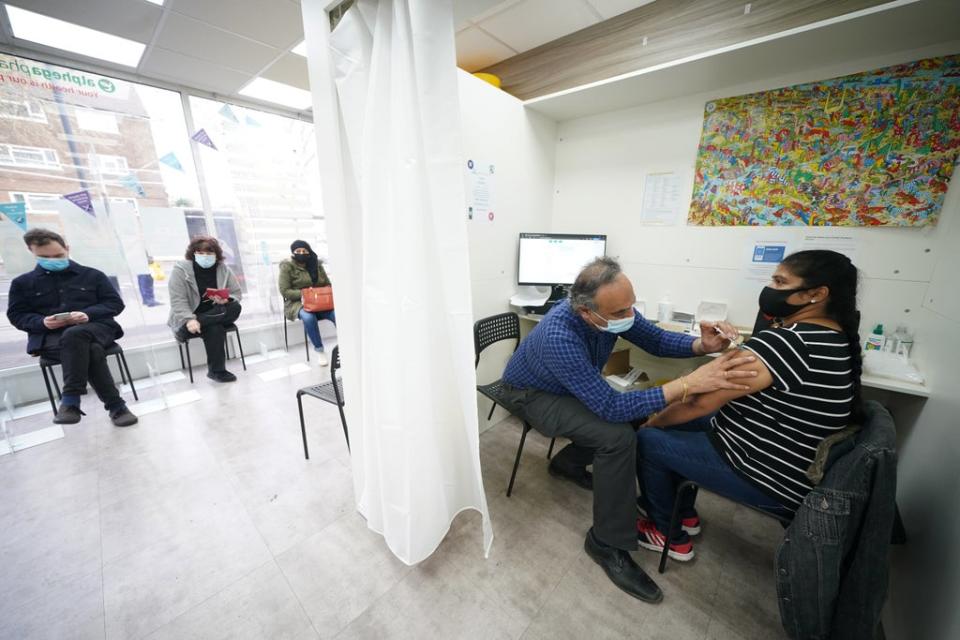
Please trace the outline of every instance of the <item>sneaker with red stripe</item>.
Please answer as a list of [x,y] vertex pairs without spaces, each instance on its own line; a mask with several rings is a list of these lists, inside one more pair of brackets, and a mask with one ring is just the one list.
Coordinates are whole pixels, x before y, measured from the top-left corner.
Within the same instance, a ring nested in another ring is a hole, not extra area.
[[[698,536],[701,532],[701,522],[697,513],[694,509],[681,515],[681,528],[690,536]],[[646,518],[647,513],[641,502],[641,498],[638,498],[637,503],[638,507],[638,511],[641,517]]]
[[[643,517],[637,519],[638,543],[640,547],[661,553],[663,549],[666,537],[658,530],[652,520]],[[668,554],[673,559],[684,562],[694,559],[694,550],[688,534],[681,532],[679,536],[670,543]]]

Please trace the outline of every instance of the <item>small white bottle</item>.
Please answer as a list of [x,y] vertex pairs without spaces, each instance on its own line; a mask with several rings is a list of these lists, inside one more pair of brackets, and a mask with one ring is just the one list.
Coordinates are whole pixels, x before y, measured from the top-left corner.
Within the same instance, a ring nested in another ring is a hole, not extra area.
[[914,341],[913,336],[909,331],[905,325],[898,325],[896,333],[898,343],[895,352],[904,356],[909,357]]
[[884,345],[883,325],[878,323],[865,342],[864,348],[866,351],[875,350],[882,350]]
[[661,300],[658,305],[658,322],[665,323],[672,321],[673,307],[673,303],[669,301],[669,296],[667,293]]

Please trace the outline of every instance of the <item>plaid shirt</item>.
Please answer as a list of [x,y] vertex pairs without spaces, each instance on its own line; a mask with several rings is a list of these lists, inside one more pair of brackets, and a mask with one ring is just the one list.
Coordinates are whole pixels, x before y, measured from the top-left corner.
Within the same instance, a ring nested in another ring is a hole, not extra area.
[[[509,362],[503,375],[503,381],[517,388],[532,388],[558,395],[573,395],[598,416],[609,422],[626,422],[639,419],[661,410],[666,406],[662,388],[656,387],[641,391],[617,392],[603,378],[600,371],[612,352],[618,336],[587,324],[571,307],[567,299],[552,309],[521,343]],[[695,338],[688,335],[662,330],[635,311],[635,322],[629,330],[618,335],[652,354],[663,357],[692,357]]]

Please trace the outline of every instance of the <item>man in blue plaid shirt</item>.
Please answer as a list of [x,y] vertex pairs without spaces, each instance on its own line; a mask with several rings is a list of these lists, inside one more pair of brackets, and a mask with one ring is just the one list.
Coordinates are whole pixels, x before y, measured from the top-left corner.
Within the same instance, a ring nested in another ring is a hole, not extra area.
[[[630,595],[652,603],[662,599],[662,592],[631,558],[629,551],[637,548],[636,513],[636,439],[634,426],[675,401],[684,401],[693,395],[719,389],[745,388],[731,380],[755,374],[730,370],[751,360],[752,356],[725,355],[687,375],[662,386],[640,391],[617,392],[604,381],[601,371],[620,336],[655,356],[668,357],[691,357],[724,350],[737,330],[728,323],[701,323],[702,338],[662,330],[641,316],[633,307],[636,300],[631,283],[615,260],[604,256],[586,266],[571,287],[569,299],[557,304],[521,343],[504,371],[505,400],[536,429],[548,437],[564,437],[573,441],[551,461],[550,472],[594,490],[594,524],[586,536],[585,550],[607,573],[611,580]],[[585,470],[592,463],[593,474]]]

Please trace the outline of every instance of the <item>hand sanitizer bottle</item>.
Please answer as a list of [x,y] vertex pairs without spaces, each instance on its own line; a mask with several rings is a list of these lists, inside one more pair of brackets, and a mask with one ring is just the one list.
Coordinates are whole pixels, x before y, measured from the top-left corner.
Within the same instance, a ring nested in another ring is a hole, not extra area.
[[865,344],[864,348],[866,351],[873,350],[882,350],[884,345],[883,325],[878,323],[868,338]]

